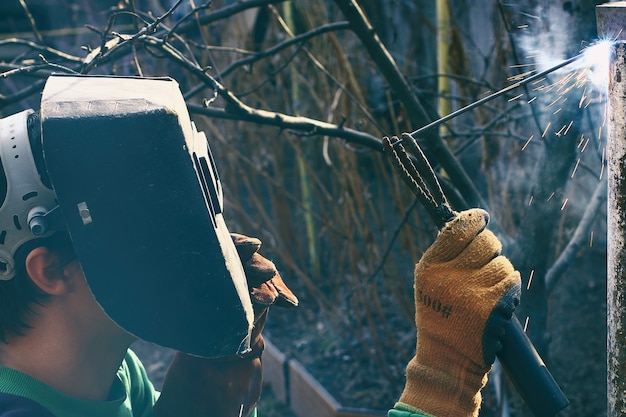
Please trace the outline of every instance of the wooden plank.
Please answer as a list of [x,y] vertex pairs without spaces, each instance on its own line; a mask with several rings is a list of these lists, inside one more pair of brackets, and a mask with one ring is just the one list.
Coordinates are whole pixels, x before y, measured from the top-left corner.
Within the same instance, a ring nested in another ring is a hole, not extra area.
[[277,400],[286,405],[289,405],[289,400],[287,396],[286,367],[286,356],[273,344],[266,338],[264,338],[265,344],[265,350],[262,357],[263,369],[263,379],[265,384],[269,384]]
[[378,410],[344,407],[309,373],[301,363],[294,359],[290,359],[265,337],[266,346],[263,356],[263,376],[265,383],[269,384],[278,401],[285,404],[299,417],[386,417],[386,410]]
[[314,379],[298,361],[294,360],[289,360],[288,364],[290,407],[299,417],[335,417],[336,411],[340,408],[339,404],[318,381]]

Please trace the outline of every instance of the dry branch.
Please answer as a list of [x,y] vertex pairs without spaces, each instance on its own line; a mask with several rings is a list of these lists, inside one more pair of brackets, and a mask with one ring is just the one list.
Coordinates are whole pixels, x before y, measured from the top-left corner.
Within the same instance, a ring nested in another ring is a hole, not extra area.
[[[335,3],[339,6],[355,32],[391,87],[396,93],[406,109],[413,125],[422,126],[427,124],[431,115],[425,109],[413,92],[412,88],[400,71],[391,55],[387,50],[358,4],[355,0],[335,0]],[[438,163],[446,170],[465,198],[472,205],[487,209],[488,205],[482,198],[476,187],[454,155],[433,129],[424,133],[424,139],[428,148],[433,154]]]

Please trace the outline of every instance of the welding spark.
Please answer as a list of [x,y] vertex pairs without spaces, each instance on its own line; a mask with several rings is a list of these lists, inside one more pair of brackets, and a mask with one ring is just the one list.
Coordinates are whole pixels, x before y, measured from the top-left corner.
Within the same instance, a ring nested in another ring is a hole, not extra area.
[[534,274],[534,269],[530,271],[529,282],[528,280],[527,288],[525,289],[529,290],[530,289]]
[[[583,83],[589,80],[595,85],[603,88],[603,91],[607,86],[610,57],[615,42],[611,40],[605,39],[593,43],[580,52],[580,58],[569,64],[556,70],[555,73],[566,72],[569,74],[561,81],[563,85],[567,84],[574,75],[576,71],[582,71],[577,77],[579,82]],[[540,70],[549,68],[562,61],[561,59],[557,59],[543,55],[537,61]]]
[[[562,60],[550,67],[544,70],[522,79],[504,88],[478,100],[447,115],[431,122],[424,126],[410,133],[410,136],[418,137],[422,132],[440,125],[466,112],[484,104],[494,99],[510,92],[524,85],[546,77],[550,73],[556,72],[562,68],[570,66],[585,57],[583,53],[581,53],[568,59]],[[510,79],[516,79],[520,76],[515,76]]]
[[[586,48],[579,54],[568,59],[555,61],[551,60],[552,65],[542,71],[536,72],[536,70],[526,72],[509,78],[509,80],[517,80],[516,82],[504,88],[478,100],[430,123],[410,133],[411,136],[418,136],[424,131],[442,124],[464,113],[522,86],[545,78],[549,73],[555,73],[564,68],[569,67],[568,71],[575,69],[584,69],[601,66],[607,70],[597,69],[596,73],[603,74],[608,80],[608,58],[613,42],[609,41],[599,41]],[[567,83],[560,83],[561,87]],[[530,73],[535,73],[527,77]],[[524,77],[521,81],[519,77]],[[569,80],[569,76],[565,78]]]
[[519,68],[533,66],[535,65],[531,63],[527,63],[525,64],[517,64],[509,66],[512,68]]
[[614,41],[610,40],[601,40],[588,47],[583,51],[584,57],[580,62],[591,69],[588,72],[588,79],[594,84],[606,91],[608,87],[609,69],[610,58],[613,50]]
[[603,178],[603,173],[605,168],[606,162],[606,147],[603,147],[602,152],[601,167],[601,171],[599,176],[599,180]]
[[[557,136],[566,136],[573,123],[571,120],[569,124],[565,124],[554,134]],[[561,108],[560,108],[552,114],[554,114],[554,115],[558,113],[563,109]]]
[[585,87],[581,96],[579,103],[579,108],[582,108],[584,102],[587,97],[587,95],[586,97],[587,88]]
[[581,150],[581,152],[582,154],[585,150],[590,141],[590,138],[586,138],[586,140]]
[[531,75],[537,72],[534,69],[529,71],[511,76],[507,78],[507,81],[518,81],[522,80]]
[[572,126],[574,121],[573,120],[571,121],[570,122],[565,130],[564,135],[568,135],[567,134]]
[[603,177],[603,174],[605,166],[604,162],[601,166],[601,169],[599,177],[600,181]]
[[523,152],[530,143],[534,136],[534,134],[531,134],[527,141],[525,143],[522,148],[522,150]]
[[581,160],[580,159],[579,157],[578,159],[573,170],[571,175],[570,178],[574,178],[576,172],[579,166]]

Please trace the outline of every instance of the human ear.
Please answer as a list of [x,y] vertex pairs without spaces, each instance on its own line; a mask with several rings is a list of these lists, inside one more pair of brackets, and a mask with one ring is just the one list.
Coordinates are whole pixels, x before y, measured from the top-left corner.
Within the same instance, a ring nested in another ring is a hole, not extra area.
[[46,247],[37,247],[28,254],[25,261],[26,272],[34,283],[38,287],[45,293],[51,295],[61,295],[66,293],[71,290],[71,281],[66,269],[61,266],[58,256]]

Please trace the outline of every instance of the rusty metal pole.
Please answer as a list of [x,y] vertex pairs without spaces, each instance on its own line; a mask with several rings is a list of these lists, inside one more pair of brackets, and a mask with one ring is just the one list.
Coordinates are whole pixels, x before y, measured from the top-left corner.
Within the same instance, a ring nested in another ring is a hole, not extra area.
[[616,39],[614,52],[611,56],[609,65],[607,122],[608,134],[606,155],[607,161],[608,200],[607,213],[607,378],[607,417],[625,416],[626,406],[626,339],[624,329],[626,325],[626,140],[626,1],[602,4],[596,7],[598,34],[601,38]]

